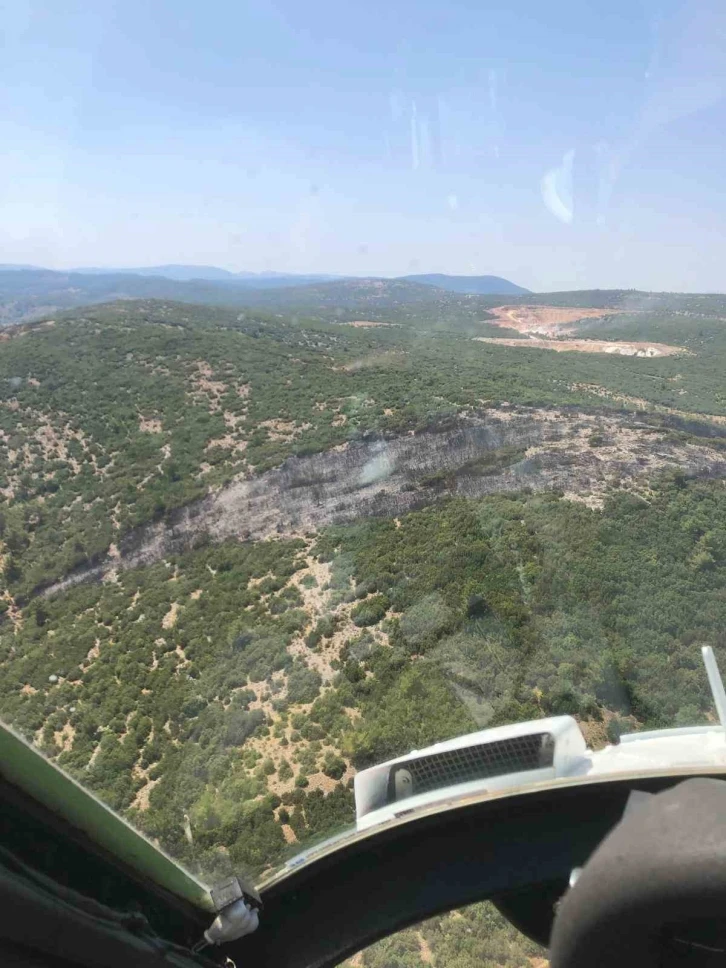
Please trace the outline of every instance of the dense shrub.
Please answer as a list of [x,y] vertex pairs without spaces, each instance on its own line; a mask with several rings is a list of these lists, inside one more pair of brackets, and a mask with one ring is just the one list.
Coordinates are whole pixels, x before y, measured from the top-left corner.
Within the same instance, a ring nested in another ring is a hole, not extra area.
[[365,627],[377,624],[384,618],[390,604],[387,598],[382,595],[377,595],[362,602],[351,610],[351,618],[355,625],[359,627]]
[[287,698],[290,703],[299,704],[312,703],[318,695],[322,681],[318,672],[301,664],[292,669],[288,675],[288,687]]

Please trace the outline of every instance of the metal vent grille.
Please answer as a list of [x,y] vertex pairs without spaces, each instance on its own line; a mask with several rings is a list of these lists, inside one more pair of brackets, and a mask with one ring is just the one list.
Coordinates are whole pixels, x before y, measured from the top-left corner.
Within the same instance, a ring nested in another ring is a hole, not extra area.
[[525,735],[469,747],[429,754],[400,764],[392,768],[389,778],[389,802],[449,786],[518,772],[545,768],[553,765],[555,743],[552,734],[544,732]]

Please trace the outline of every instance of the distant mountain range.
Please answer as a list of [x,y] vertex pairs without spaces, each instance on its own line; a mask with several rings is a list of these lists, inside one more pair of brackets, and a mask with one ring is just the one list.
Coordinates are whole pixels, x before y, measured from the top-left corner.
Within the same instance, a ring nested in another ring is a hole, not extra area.
[[[133,275],[160,277],[181,281],[201,280],[234,283],[254,288],[279,288],[355,278],[332,274],[300,274],[266,271],[258,273],[245,271],[235,272],[214,266],[171,264],[137,268],[105,268],[87,267],[70,270],[82,274],[105,275]],[[500,295],[514,295],[527,294],[528,290],[498,276],[454,276],[443,274],[424,274],[397,277],[405,280],[464,294]]]
[[359,278],[312,282],[306,277],[277,277],[273,279],[201,279],[179,280],[157,275],[130,273],[59,272],[41,269],[13,269],[0,272],[0,325],[35,319],[63,310],[85,305],[122,299],[161,299],[200,304],[222,305],[333,321],[349,319],[408,322],[418,320],[437,321],[446,326],[454,320],[473,320],[486,318],[486,309],[502,297],[451,292],[439,287],[403,279],[373,279]]
[[449,326],[453,320],[473,320],[485,318],[487,308],[503,298],[511,299],[528,292],[506,280],[491,276],[471,277],[435,275],[393,279],[337,277],[326,275],[299,275],[280,273],[235,273],[216,267],[189,265],[168,265],[110,270],[91,267],[65,271],[58,271],[28,266],[0,264],[0,326],[35,319],[66,309],[84,305],[123,299],[162,299],[256,309],[288,315],[299,313],[321,319],[354,318],[387,321],[392,311],[398,321],[413,320],[413,315]]
[[[277,288],[350,279],[354,277],[331,274],[299,274],[269,271],[257,273],[245,271],[236,272],[213,266],[174,264],[146,267],[129,267],[115,268],[83,267],[66,270],[72,274],[102,276],[132,275],[146,277],[157,277],[184,282],[200,280],[231,283],[258,289]],[[443,274],[424,274],[397,277],[404,280],[437,287],[451,292],[487,295],[493,294],[510,295],[527,294],[528,290],[498,276],[455,276]],[[0,264],[0,271],[53,271],[30,265]]]
[[71,272],[86,275],[134,275],[146,277],[160,277],[177,281],[193,281],[200,280],[232,283],[257,288],[275,288],[317,282],[330,281],[343,277],[327,274],[293,274],[270,271],[258,273],[250,272],[233,272],[222,268],[211,266],[171,264],[147,267],[115,268],[82,267],[70,270]]
[[[0,265],[0,326],[47,317],[65,309],[123,299],[157,299],[222,306],[327,321],[369,321],[392,322],[422,328],[464,332],[489,318],[488,310],[502,303],[651,310],[673,310],[700,313],[726,313],[726,297],[721,295],[650,293],[627,290],[602,290],[535,294],[497,277],[470,277],[434,275],[392,279],[366,278],[321,279],[307,276],[277,275],[180,279],[123,270],[112,274],[93,270],[68,272]],[[204,267],[175,267],[193,273]]]

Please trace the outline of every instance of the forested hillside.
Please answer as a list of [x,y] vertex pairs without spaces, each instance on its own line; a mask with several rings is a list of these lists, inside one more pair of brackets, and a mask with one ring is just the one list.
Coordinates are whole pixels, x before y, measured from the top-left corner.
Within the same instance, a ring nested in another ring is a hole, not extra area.
[[506,279],[496,276],[487,275],[483,276],[455,276],[436,273],[429,274],[413,275],[404,277],[410,281],[419,282],[427,285],[436,286],[456,292],[487,295],[491,294],[500,295],[514,295],[525,294],[530,291]]
[[231,480],[258,476],[291,456],[308,455],[376,434],[384,438],[421,430],[459,414],[506,403],[533,406],[595,406],[604,412],[627,409],[670,411],[681,427],[699,435],[720,433],[715,423],[694,426],[693,417],[726,414],[726,399],[722,378],[726,335],[719,321],[684,323],[680,338],[691,355],[649,360],[520,351],[473,341],[465,337],[394,326],[366,327],[302,323],[172,303],[145,302],[105,306],[10,331],[0,346],[0,434],[5,445],[0,482],[6,505],[3,521],[6,583],[21,600],[40,587],[96,560],[140,524],[156,521]]
[[164,299],[290,314],[301,314],[323,320],[382,319],[381,313],[395,313],[399,322],[436,324],[445,327],[464,321],[475,321],[486,318],[487,297],[450,291],[401,279],[353,279],[328,282],[299,279],[289,286],[273,285],[269,280],[256,287],[247,280],[196,278],[172,278],[123,272],[114,273],[58,272],[40,269],[0,270],[0,326],[35,319],[67,309],[118,299]]
[[[704,721],[712,713],[698,645],[726,646],[725,325],[720,319],[658,313],[621,315],[583,324],[607,339],[658,339],[685,350],[662,359],[551,352],[486,344],[428,325],[353,326],[163,302],[100,305],[8,330],[0,344],[0,553],[4,578],[0,612],[0,713],[48,755],[206,878],[239,868],[261,877],[305,845],[353,821],[352,778],[357,768],[481,726],[566,712],[578,716],[591,743],[601,747],[627,729]],[[483,936],[496,941],[492,964],[515,965],[540,956],[484,905],[437,919],[357,956],[358,966],[430,963],[430,945],[469,965]]]
[[215,305],[330,321],[394,321],[400,324],[448,330],[467,328],[486,319],[488,309],[503,304],[602,308],[620,312],[673,312],[689,316],[722,316],[726,314],[726,297],[720,294],[652,293],[635,290],[596,290],[547,293],[534,293],[496,276],[450,276],[439,274],[416,275],[397,278],[346,278],[274,275],[266,277],[242,276],[202,267],[166,266],[148,270],[72,270],[65,272],[38,268],[0,266],[0,326],[34,320],[69,309],[120,299],[131,300],[157,299],[182,301],[193,304]]
[[[303,537],[210,546],[45,598],[36,598],[3,626],[2,694],[4,714],[118,808],[139,812],[135,819],[186,860],[212,863],[220,847],[257,871],[281,857],[287,840],[301,840],[351,819],[350,771],[482,725],[566,712],[578,714],[601,742],[625,726],[702,722],[711,702],[698,662],[698,643],[725,644],[726,493],[721,482],[689,483],[676,478],[655,490],[649,502],[620,493],[598,511],[554,495],[454,500],[392,520],[371,520]],[[193,852],[184,836],[185,813],[198,833]]]

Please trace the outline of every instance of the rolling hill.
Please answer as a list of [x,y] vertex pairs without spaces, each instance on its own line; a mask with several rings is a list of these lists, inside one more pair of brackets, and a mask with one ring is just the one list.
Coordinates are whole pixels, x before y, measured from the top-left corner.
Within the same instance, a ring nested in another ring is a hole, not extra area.
[[315,284],[265,292],[260,290],[247,292],[251,305],[287,315],[296,314],[330,321],[339,320],[365,320],[402,323],[421,323],[483,320],[487,318],[487,304],[480,296],[456,293],[404,279],[357,278]]
[[726,296],[715,294],[648,293],[631,290],[602,290],[531,294],[509,283],[492,282],[490,291],[483,292],[496,277],[425,276],[394,279],[370,278],[349,278],[310,281],[310,276],[231,274],[212,268],[207,271],[216,278],[187,278],[208,267],[184,266],[159,266],[157,271],[177,274],[180,278],[146,274],[152,270],[58,272],[47,269],[0,268],[0,326],[35,319],[67,309],[117,299],[168,299],[197,304],[218,305],[333,321],[367,320],[467,332],[487,318],[487,310],[502,304],[608,308],[621,312],[675,312],[699,315],[726,315]]
[[406,280],[445,289],[452,292],[485,295],[528,295],[530,291],[507,280],[497,276],[461,276],[441,274],[423,274],[404,276]]
[[63,273],[46,270],[0,270],[0,322],[5,324],[37,318],[60,310],[116,299],[170,299],[194,303],[257,309],[286,314],[304,314],[328,320],[357,318],[401,322],[417,320],[423,315],[429,320],[473,320],[486,318],[486,306],[481,297],[453,293],[405,280],[353,279],[288,286],[287,277],[271,279],[266,288],[248,285],[249,280],[178,280],[155,276],[128,274]]
[[32,269],[0,270],[0,325],[33,319],[65,309],[116,299],[134,299],[157,298],[182,300],[190,303],[246,307],[270,302],[266,288],[257,289],[258,285],[275,290],[288,285],[288,277],[263,281],[255,279],[252,288],[249,279],[177,279],[122,271],[115,274],[90,272],[58,272],[42,269]]

